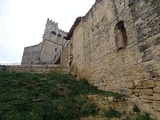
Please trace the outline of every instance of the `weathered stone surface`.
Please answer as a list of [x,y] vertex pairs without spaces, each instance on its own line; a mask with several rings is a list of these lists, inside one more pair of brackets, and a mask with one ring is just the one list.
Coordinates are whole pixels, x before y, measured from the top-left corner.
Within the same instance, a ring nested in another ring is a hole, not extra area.
[[135,80],[134,82],[134,86],[139,87],[143,86],[142,85],[142,84],[141,80]]
[[143,99],[152,100],[154,99],[153,96],[146,95],[143,95],[139,98]]
[[159,73],[158,73],[154,71],[155,72],[151,72],[151,74],[152,78],[157,77],[159,77]]
[[144,95],[153,95],[153,90],[151,89],[143,89],[142,91],[141,89],[141,94]]
[[115,97],[108,97],[108,101],[111,102],[113,102],[114,98]]
[[133,92],[133,90],[131,89],[124,88],[120,90],[122,94],[131,95]]
[[160,86],[160,81],[156,81],[155,84],[156,86]]
[[9,66],[5,66],[7,67],[7,71],[10,72],[25,72],[40,73],[45,73],[58,72],[63,73],[65,74],[70,72],[70,68],[68,67],[64,67],[53,65],[20,65],[14,66],[16,65],[11,65]]
[[128,84],[127,82],[127,88],[134,88],[134,86],[133,82],[129,82]]
[[160,120],[160,111],[156,111],[156,115],[158,115],[154,118],[159,118],[156,120]]
[[141,104],[142,108],[141,108],[144,112],[149,113],[154,110],[152,109],[153,107],[153,103],[151,102],[142,102]]
[[145,99],[141,99],[141,102],[146,103],[153,103],[153,100]]
[[154,104],[153,105],[155,110],[160,111],[160,101],[154,101]]
[[160,100],[160,94],[153,94],[154,101],[155,100]]
[[145,71],[149,72],[153,71],[153,66],[150,64],[145,66]]
[[141,91],[141,89],[134,89],[134,93],[140,93]]
[[156,93],[160,93],[160,87],[158,86],[156,87],[152,90]]
[[143,87],[146,88],[153,88],[154,86],[154,82],[151,80],[143,82]]

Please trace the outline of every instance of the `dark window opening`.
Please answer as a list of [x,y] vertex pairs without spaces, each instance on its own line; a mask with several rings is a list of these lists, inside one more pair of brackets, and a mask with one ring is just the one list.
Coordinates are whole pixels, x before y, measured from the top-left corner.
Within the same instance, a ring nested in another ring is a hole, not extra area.
[[55,48],[55,51],[57,51],[57,48]]
[[55,35],[56,35],[56,32],[54,31],[50,32]]
[[67,40],[67,37],[65,36],[64,35],[63,39]]
[[63,36],[59,33],[58,36],[61,37]]
[[118,50],[120,50],[126,47],[127,45],[127,37],[126,30],[124,26],[124,21],[121,21],[117,23],[115,28],[116,32],[116,41],[115,39],[116,45]]

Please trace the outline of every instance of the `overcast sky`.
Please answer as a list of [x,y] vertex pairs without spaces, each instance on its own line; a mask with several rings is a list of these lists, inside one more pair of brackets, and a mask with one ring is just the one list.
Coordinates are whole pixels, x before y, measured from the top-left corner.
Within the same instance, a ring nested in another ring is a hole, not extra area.
[[34,45],[40,43],[42,40],[42,34],[44,33],[45,25],[48,17],[54,21],[58,22],[58,24],[59,28],[64,30],[68,32],[75,20],[77,16],[84,16],[95,2],[95,0],[0,0],[0,63],[20,63],[22,58],[24,47]]

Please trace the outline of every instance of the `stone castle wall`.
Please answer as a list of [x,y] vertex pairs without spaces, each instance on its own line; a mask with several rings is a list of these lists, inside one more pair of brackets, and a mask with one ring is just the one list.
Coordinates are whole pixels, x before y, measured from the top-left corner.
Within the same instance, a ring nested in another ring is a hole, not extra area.
[[24,50],[22,61],[21,65],[22,64],[32,64],[34,61],[34,63],[38,63],[40,59],[40,55],[42,47],[42,43],[40,43],[40,44],[28,47],[25,47]]
[[67,74],[70,72],[70,68],[68,67],[64,67],[60,65],[0,65],[0,73],[1,71],[6,72],[24,72],[39,73],[53,73],[57,72]]
[[90,10],[77,24],[74,29],[71,37],[70,48],[70,55],[71,73],[76,74],[80,78],[85,78],[100,89],[107,90],[116,91],[130,95],[135,102],[140,107],[142,111],[147,112],[152,114],[150,115],[157,116],[160,120],[160,52],[160,1],[158,0],[97,0],[96,2]]

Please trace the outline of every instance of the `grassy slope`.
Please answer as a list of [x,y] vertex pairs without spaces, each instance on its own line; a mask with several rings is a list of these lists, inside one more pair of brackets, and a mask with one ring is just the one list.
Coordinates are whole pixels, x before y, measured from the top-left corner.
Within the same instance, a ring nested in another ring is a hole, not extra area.
[[58,74],[43,74],[21,73],[6,73],[0,72],[0,120],[74,120],[83,117],[93,116],[97,115],[98,111],[97,105],[87,98],[87,95],[92,94],[97,94],[107,96],[113,96],[118,98],[122,97],[122,95],[115,93],[110,92],[106,92],[99,90],[95,87],[90,85],[86,80],[75,81],[74,77],[70,75]]

